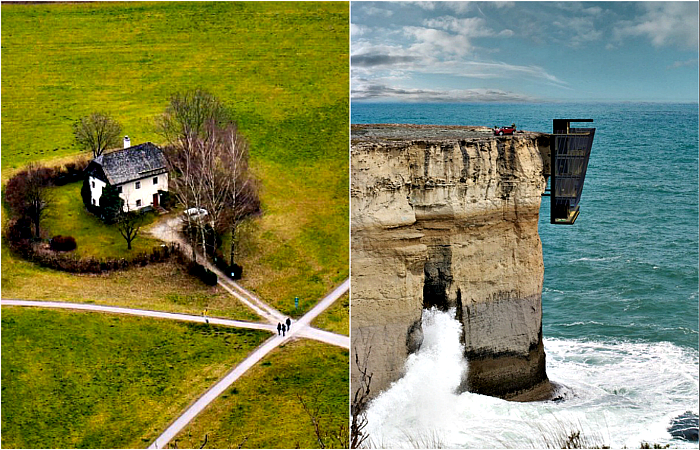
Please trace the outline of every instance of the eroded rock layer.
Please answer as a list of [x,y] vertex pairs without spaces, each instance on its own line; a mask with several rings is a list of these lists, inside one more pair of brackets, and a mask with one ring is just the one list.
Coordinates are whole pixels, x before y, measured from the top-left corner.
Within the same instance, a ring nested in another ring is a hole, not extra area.
[[[494,137],[488,128],[400,125],[353,125],[351,158],[352,174],[352,329],[353,351],[372,375],[372,391],[375,395],[401,376],[407,355],[419,349],[422,341],[421,314],[424,307],[455,308],[463,327],[463,339],[470,369],[461,386],[470,391],[509,398],[547,382],[541,331],[541,297],[543,274],[542,250],[537,228],[541,195],[545,187],[540,146],[547,141],[538,133],[526,133],[504,137]],[[352,385],[358,387],[359,368],[353,355]]]

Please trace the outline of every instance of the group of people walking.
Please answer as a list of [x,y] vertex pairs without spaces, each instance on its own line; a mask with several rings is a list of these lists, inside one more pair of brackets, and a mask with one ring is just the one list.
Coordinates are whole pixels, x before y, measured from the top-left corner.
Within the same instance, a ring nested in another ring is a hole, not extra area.
[[278,335],[286,336],[286,331],[289,331],[291,326],[291,319],[289,318],[288,317],[284,323],[278,323],[277,327],[278,333]]

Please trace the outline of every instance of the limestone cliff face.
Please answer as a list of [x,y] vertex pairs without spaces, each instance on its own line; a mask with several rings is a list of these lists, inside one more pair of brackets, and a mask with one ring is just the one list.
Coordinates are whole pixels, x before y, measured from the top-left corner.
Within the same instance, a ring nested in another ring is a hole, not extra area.
[[[476,392],[508,398],[546,382],[541,330],[541,296],[544,266],[537,227],[541,195],[545,187],[542,166],[541,148],[547,140],[534,132],[509,137],[492,137],[490,130],[470,127],[392,126],[354,126],[351,153],[352,177],[352,330],[353,350],[373,374],[372,390],[375,395],[401,376],[406,356],[419,348],[422,340],[421,315],[424,306],[456,307],[458,319],[463,323],[463,339],[470,368],[462,388]],[[353,385],[357,386],[358,369],[353,358]]]

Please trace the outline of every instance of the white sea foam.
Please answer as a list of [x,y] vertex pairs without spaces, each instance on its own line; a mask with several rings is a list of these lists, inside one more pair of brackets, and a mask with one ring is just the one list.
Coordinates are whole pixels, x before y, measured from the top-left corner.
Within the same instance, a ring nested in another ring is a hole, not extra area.
[[439,442],[442,446],[452,448],[537,448],[544,445],[543,439],[557,429],[578,429],[604,446],[638,448],[642,441],[662,444],[671,443],[672,447],[697,448],[697,444],[672,439],[666,429],[671,419],[687,410],[698,413],[698,352],[667,343],[591,342],[553,339],[545,340],[548,374],[551,380],[564,386],[565,401],[551,402],[515,403],[470,393],[456,394],[462,374],[467,369],[459,342],[460,325],[454,318],[454,311],[447,314],[432,310],[423,314],[424,341],[420,350],[406,362],[406,375],[373,401],[368,412],[368,430],[374,447],[394,447],[433,446]]

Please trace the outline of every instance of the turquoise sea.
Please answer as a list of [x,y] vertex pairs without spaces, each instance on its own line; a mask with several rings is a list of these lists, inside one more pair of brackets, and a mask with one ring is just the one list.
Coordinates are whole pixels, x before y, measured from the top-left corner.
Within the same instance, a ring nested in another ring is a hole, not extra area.
[[[684,441],[672,440],[666,429],[670,419],[688,410],[698,414],[698,217],[698,104],[646,103],[440,104],[386,104],[352,103],[351,123],[401,123],[492,126],[516,123],[519,129],[551,132],[552,118],[592,118],[596,133],[580,206],[581,213],[574,226],[550,225],[548,197],[542,200],[539,229],[543,245],[545,272],[543,295],[543,328],[549,378],[567,386],[567,401],[526,407],[494,405],[492,400],[482,399],[485,411],[454,427],[463,431],[446,430],[446,441],[457,447],[510,447],[532,438],[512,423],[536,421],[532,415],[542,414],[543,424],[564,417],[597,434],[606,445],[637,447],[642,440],[686,446]],[[473,433],[464,433],[481,417],[489,417],[491,427],[500,413],[514,420],[502,424],[501,439],[475,438]],[[391,432],[376,431],[390,441]],[[469,404],[479,403],[472,394]]]

